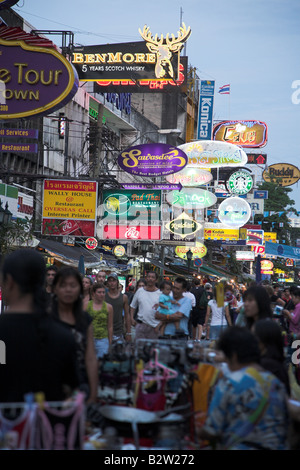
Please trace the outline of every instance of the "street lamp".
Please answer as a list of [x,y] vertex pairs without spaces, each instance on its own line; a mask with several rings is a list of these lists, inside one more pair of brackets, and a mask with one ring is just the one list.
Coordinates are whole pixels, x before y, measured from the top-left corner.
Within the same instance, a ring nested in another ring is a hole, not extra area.
[[188,274],[190,274],[190,267],[191,261],[193,257],[193,254],[191,250],[189,249],[186,254],[188,266]]

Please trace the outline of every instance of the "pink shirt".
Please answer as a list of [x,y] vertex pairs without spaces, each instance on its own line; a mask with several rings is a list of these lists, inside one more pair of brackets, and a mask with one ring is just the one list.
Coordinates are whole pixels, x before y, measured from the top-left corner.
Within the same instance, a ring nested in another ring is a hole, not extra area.
[[291,319],[289,319],[289,329],[291,333],[295,333],[299,334],[300,332],[300,303],[298,303],[295,307],[295,308],[292,314],[291,315]]

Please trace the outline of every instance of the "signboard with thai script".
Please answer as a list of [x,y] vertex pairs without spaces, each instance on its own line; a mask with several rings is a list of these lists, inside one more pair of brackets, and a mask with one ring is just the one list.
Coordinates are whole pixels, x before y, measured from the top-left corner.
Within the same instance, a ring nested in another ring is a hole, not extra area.
[[240,167],[246,165],[247,161],[247,155],[243,149],[236,145],[228,143],[210,140],[190,142],[178,146],[188,157],[188,164],[195,167],[206,168],[231,167]]
[[93,237],[95,233],[96,218],[97,196],[98,187],[96,182],[92,181],[54,180],[45,180],[43,191],[42,233],[46,235],[51,235],[56,236],[61,235],[84,236]]
[[275,232],[264,232],[264,241],[269,241],[275,243],[276,243],[277,237],[277,233]]
[[167,144],[157,143],[152,143],[133,146],[121,152],[118,158],[118,163],[121,169],[130,174],[140,176],[148,177],[163,176],[175,173],[181,170],[187,165],[188,159],[186,154],[178,148]]
[[135,80],[148,79],[153,80],[157,79],[172,80],[177,80],[180,60],[180,52],[191,33],[190,27],[186,28],[185,24],[183,23],[176,38],[173,33],[171,38],[168,33],[165,38],[157,35],[152,36],[150,28],[145,25],[143,30],[139,29],[139,32],[144,41],[116,44],[110,44],[72,47],[72,64],[76,67],[80,80],[87,81],[114,80]]
[[226,142],[238,145],[244,148],[259,148],[265,146],[267,142],[267,127],[266,123],[259,121],[244,120],[242,121],[223,121],[219,123],[214,127],[213,132],[213,138],[214,140]]
[[215,81],[201,80],[200,83],[199,104],[198,107],[198,115],[197,140],[212,140],[213,120],[214,92]]
[[102,80],[94,82],[94,92],[97,93],[170,93],[187,93],[187,85],[188,59],[185,55],[180,58],[178,79],[171,80],[159,79],[148,79],[134,80],[130,79],[124,80]]
[[20,40],[5,40],[0,38],[0,45],[1,67],[2,72],[1,81],[0,119],[17,119],[39,115],[44,115],[49,114],[55,110],[60,108],[70,101],[77,91],[79,82],[76,71],[72,65],[65,57],[52,47],[44,47],[34,46]]
[[185,169],[170,175],[166,176],[167,181],[174,184],[180,184],[184,187],[189,187],[205,185],[211,182],[213,176],[210,171],[204,170],[199,168],[191,167],[188,165],[183,168]]
[[171,191],[167,193],[166,199],[168,203],[175,207],[178,207],[184,209],[201,209],[209,207],[213,205],[217,202],[217,198],[214,194],[209,191],[197,188],[184,188],[180,191]]
[[300,170],[294,165],[287,163],[280,163],[271,165],[263,172],[262,176],[265,182],[272,182],[277,184],[280,186],[290,186],[298,182],[300,178]]

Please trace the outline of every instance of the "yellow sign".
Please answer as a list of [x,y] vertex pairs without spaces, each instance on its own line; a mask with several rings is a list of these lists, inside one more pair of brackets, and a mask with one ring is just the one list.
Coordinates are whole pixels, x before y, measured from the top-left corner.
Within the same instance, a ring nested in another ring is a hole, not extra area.
[[285,163],[280,163],[271,165],[263,172],[262,176],[265,182],[272,182],[277,184],[280,186],[290,186],[296,183],[300,178],[300,170],[295,166],[291,164]]
[[207,252],[207,248],[202,243],[198,242],[196,242],[196,246],[192,247],[182,246],[176,246],[175,249],[175,254],[181,258],[186,259],[187,259],[186,254],[189,249],[190,249],[193,254],[193,255],[192,259],[201,258],[205,256]]
[[97,185],[96,182],[89,181],[53,180],[45,180],[44,184],[43,203],[43,218],[52,219],[57,219],[94,220],[96,219]]
[[277,237],[277,233],[269,232],[264,232],[264,241],[265,241],[275,242],[276,244]]
[[205,228],[204,231],[204,239],[208,239],[227,240],[238,240],[239,238],[239,230],[237,229],[217,229]]

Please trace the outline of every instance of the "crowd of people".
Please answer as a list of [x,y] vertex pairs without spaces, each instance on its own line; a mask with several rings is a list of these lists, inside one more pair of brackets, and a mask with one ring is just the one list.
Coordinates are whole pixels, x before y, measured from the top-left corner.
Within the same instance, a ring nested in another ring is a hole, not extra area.
[[208,345],[216,351],[216,361],[226,365],[222,378],[218,381],[212,396],[204,425],[198,432],[199,438],[217,443],[224,449],[288,449],[290,422],[299,422],[299,412],[291,407],[289,401],[293,397],[289,373],[294,341],[300,338],[300,288],[296,286],[280,290],[279,286],[253,284],[243,291],[224,281],[215,285],[195,279],[191,286],[184,277],[178,277],[172,282],[166,279],[160,285],[157,273],[150,271],[123,293],[116,273],[99,271],[94,279],[90,276],[82,276],[76,268],[67,266],[58,268],[53,265],[46,267],[44,259],[36,250],[22,249],[7,255],[3,263],[1,285],[3,306],[0,318],[0,340],[6,344],[6,366],[0,368],[0,402],[21,402],[26,394],[42,392],[47,400],[65,400],[77,391],[84,391],[87,404],[96,403],[99,383],[99,365],[113,343],[118,341],[133,342],[142,339],[171,339],[190,340]]

